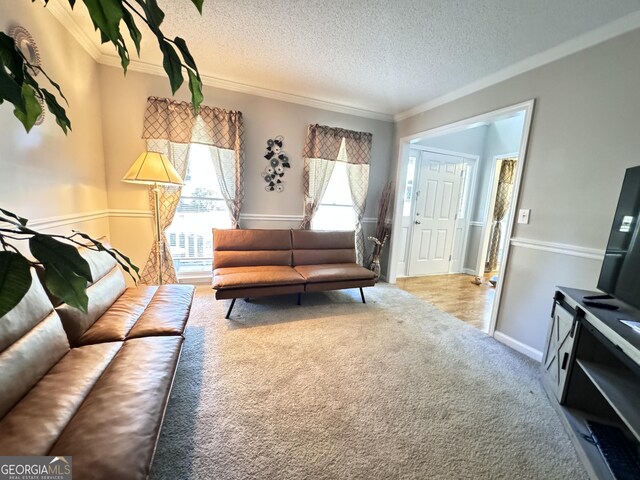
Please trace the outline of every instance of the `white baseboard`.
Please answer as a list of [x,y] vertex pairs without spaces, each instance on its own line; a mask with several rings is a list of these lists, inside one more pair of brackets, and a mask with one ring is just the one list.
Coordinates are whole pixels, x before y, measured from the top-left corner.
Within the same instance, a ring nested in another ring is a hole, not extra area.
[[543,353],[542,352],[527,345],[501,332],[495,331],[493,336],[496,340],[521,353],[537,361],[538,362],[542,362]]
[[462,271],[462,273],[469,275],[475,276],[476,274],[475,270],[467,268],[464,268]]

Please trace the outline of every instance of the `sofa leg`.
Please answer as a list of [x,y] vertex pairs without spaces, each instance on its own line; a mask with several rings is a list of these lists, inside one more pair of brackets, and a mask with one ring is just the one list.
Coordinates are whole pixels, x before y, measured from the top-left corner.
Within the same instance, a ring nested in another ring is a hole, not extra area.
[[360,292],[362,301],[362,303],[366,304],[365,296],[364,295],[363,288],[361,287],[359,288]]
[[297,296],[297,305],[301,305],[301,293],[298,293]]
[[225,319],[229,319],[236,300],[237,299],[233,298],[226,315],[225,318]]

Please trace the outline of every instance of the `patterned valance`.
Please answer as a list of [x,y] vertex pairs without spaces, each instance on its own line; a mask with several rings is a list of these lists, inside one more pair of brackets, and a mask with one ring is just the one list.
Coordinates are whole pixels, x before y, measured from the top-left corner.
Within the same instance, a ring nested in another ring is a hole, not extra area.
[[147,101],[147,107],[145,113],[142,138],[148,140],[168,140],[175,143],[190,143],[194,124],[196,118],[193,113],[192,104],[185,102],[179,102],[164,98],[149,97]]
[[315,124],[309,126],[303,153],[303,158],[316,158],[337,161],[339,156],[341,144],[344,138],[346,151],[346,162],[352,164],[369,164],[371,153],[372,137],[372,133],[360,132]]
[[241,150],[240,146],[243,130],[243,120],[242,113],[237,111],[229,111],[213,107],[205,106],[201,106],[199,113],[199,120],[196,124],[193,132],[191,142],[215,146],[219,148],[234,150]]
[[175,143],[199,143],[232,150],[240,151],[243,128],[243,120],[242,113],[208,106],[201,106],[197,118],[194,114],[192,106],[189,102],[180,102],[165,98],[149,97],[145,113],[142,138],[149,140],[168,140]]

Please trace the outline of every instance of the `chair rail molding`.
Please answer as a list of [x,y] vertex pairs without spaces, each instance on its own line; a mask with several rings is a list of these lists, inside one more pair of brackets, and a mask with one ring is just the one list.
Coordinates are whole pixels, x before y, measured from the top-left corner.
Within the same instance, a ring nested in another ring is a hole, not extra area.
[[569,244],[543,241],[524,238],[515,238],[515,237],[510,240],[511,245],[518,247],[538,250],[584,258],[601,261],[604,259],[605,254],[604,250],[585,247]]
[[[37,218],[29,221],[29,226],[44,229],[49,229],[82,222],[104,218],[139,218],[148,219],[152,218],[152,212],[149,210],[137,209],[105,209],[86,212],[82,212],[59,216]],[[299,224],[303,219],[302,215],[253,214],[252,213],[241,214],[241,219],[251,221],[262,221],[287,222]],[[375,224],[378,220],[374,217],[366,217],[362,222],[366,224]]]
[[99,210],[87,212],[75,213],[66,215],[50,217],[46,217],[29,220],[28,227],[37,227],[40,229],[48,229],[55,228],[67,225],[89,221],[104,218],[108,218],[110,215],[110,211],[105,209],[106,210]]

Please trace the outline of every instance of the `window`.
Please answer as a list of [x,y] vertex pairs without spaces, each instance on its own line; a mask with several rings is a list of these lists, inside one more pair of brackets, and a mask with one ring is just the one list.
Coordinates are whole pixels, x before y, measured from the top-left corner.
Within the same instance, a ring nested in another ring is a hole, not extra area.
[[[224,200],[221,194],[213,162],[211,158],[210,147],[198,144],[191,144],[189,152],[188,165],[180,200],[172,223],[166,231],[175,268],[178,275],[210,273],[212,266],[212,228],[231,228],[231,220]],[[227,150],[221,150],[220,155],[226,154]]]
[[312,221],[312,229],[317,230],[354,230],[357,218],[353,206],[347,174],[347,163],[340,161],[336,161],[332,173],[330,180],[320,205]]
[[409,157],[409,161],[407,171],[405,191],[404,195],[403,210],[403,216],[407,217],[411,215],[411,205],[413,193],[413,185],[415,174],[416,160],[416,156],[412,155]]

